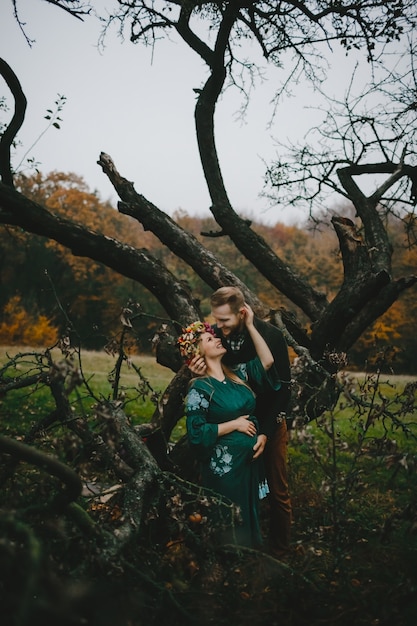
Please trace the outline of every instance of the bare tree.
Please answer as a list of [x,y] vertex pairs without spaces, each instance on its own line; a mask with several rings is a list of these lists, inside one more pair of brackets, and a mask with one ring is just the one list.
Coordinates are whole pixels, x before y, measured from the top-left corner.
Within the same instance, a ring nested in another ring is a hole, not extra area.
[[[405,148],[401,154],[384,152],[384,162],[364,162],[369,151],[358,131],[358,120],[350,119],[350,124],[335,129],[345,144],[345,158],[316,157],[317,174],[306,157],[300,161],[301,183],[316,181],[319,188],[327,184],[336,189],[331,173],[336,173],[341,194],[354,205],[360,221],[356,224],[342,216],[333,216],[332,223],[339,239],[344,267],[344,280],[338,295],[331,301],[278,257],[269,246],[233,208],[228,198],[216,149],[214,117],[220,94],[229,86],[238,85],[246,94],[248,82],[255,81],[257,68],[251,59],[242,58],[241,41],[247,38],[255,40],[268,63],[279,66],[283,55],[292,60],[279,93],[284,91],[290,81],[304,74],[317,84],[325,70],[321,48],[337,41],[347,49],[363,49],[368,63],[381,64],[385,46],[412,30],[417,13],[414,2],[386,2],[350,3],[241,1],[184,3],[175,1],[148,2],[144,0],[129,2],[120,1],[107,22],[106,29],[117,23],[122,31],[129,30],[131,41],[154,46],[160,38],[174,32],[206,63],[210,73],[198,92],[195,110],[196,133],[202,166],[212,203],[211,210],[222,235],[230,237],[239,251],[311,321],[311,332],[307,333],[293,316],[282,309],[274,322],[282,324],[290,342],[305,361],[304,372],[297,375],[295,411],[312,418],[335,400],[333,375],[348,350],[367,327],[388,309],[403,291],[415,284],[416,276],[393,279],[391,269],[391,248],[380,210],[381,200],[398,181],[406,181],[396,201],[403,199],[408,182],[414,186],[413,148]],[[0,219],[2,223],[18,225],[27,231],[50,237],[70,248],[74,254],[88,256],[141,283],[157,297],[171,319],[179,322],[163,335],[170,345],[178,327],[201,315],[197,303],[189,289],[145,250],[134,249],[57,217],[24,197],[14,188],[9,154],[11,143],[23,118],[22,113],[10,126],[0,145]],[[260,315],[268,311],[236,276],[191,236],[141,194],[118,171],[110,156],[102,153],[98,162],[120,196],[119,211],[132,216],[188,264],[213,289],[225,284],[238,284]],[[377,172],[389,173],[387,181],[370,196],[366,196],[354,182],[354,175]],[[13,71],[3,62],[1,68],[15,99],[17,110],[24,111],[24,97]],[[160,347],[161,358],[174,369],[178,369],[178,360]],[[56,5],[74,12],[81,9],[81,3],[56,1]],[[397,146],[409,139],[397,129],[397,135],[388,139]],[[372,141],[383,151],[384,147],[377,133]],[[355,156],[346,155],[348,141],[352,147]],[[304,150],[303,154],[313,158],[313,152]],[[324,395],[316,389],[324,383]],[[370,119],[364,123],[376,130]]]

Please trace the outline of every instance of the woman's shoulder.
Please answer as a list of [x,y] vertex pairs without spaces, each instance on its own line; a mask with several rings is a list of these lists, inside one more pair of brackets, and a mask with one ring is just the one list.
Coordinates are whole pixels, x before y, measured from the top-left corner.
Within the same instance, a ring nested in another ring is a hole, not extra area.
[[196,378],[191,381],[185,401],[188,411],[200,410],[202,409],[207,410],[209,406],[213,391],[205,378],[201,377],[202,378]]

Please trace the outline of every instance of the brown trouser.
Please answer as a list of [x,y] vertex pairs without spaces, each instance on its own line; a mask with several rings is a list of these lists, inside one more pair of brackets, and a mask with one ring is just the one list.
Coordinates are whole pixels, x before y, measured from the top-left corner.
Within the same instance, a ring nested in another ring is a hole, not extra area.
[[292,513],[291,503],[288,486],[287,461],[287,455],[288,439],[286,422],[284,419],[277,427],[273,435],[268,439],[264,454],[265,468],[270,492],[268,497],[270,509],[270,533],[269,537],[270,547],[272,551],[278,554],[289,550]]

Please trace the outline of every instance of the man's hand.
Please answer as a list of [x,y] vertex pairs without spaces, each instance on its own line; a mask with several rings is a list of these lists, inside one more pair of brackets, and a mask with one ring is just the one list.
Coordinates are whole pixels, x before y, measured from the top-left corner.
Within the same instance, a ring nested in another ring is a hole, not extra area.
[[254,452],[253,459],[255,459],[259,457],[263,452],[267,441],[267,436],[263,434],[259,434],[257,438],[257,442],[253,448]]
[[204,357],[197,355],[193,357],[188,365],[189,368],[192,373],[197,376],[201,376],[205,374],[207,369]]

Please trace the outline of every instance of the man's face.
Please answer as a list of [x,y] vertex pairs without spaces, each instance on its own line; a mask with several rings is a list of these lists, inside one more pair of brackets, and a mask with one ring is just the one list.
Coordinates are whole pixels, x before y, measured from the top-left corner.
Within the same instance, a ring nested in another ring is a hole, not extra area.
[[229,304],[225,304],[217,307],[212,308],[212,316],[214,317],[217,327],[223,336],[226,337],[236,330],[240,330],[243,324],[243,315],[233,313]]

